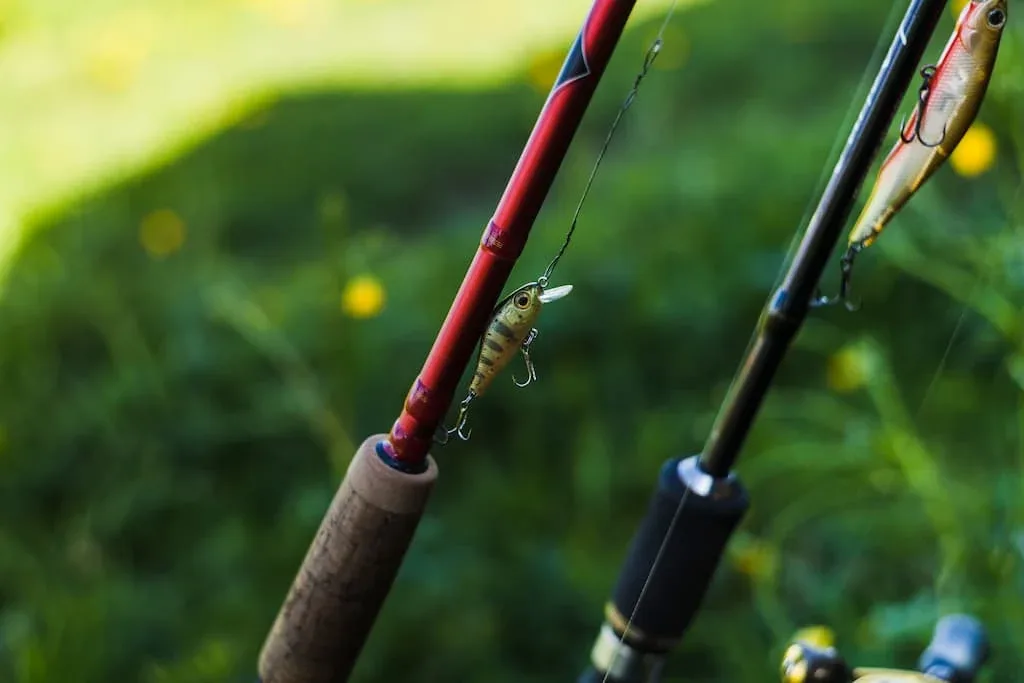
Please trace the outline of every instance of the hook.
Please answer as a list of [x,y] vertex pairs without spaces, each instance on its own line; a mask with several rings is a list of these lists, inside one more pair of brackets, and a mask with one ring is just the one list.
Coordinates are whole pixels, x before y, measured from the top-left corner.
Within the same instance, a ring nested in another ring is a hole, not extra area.
[[537,376],[535,367],[530,357],[529,350],[531,345],[540,333],[536,328],[533,328],[523,343],[521,349],[528,372],[528,376],[525,382],[520,383],[513,375],[513,382],[519,387],[524,387],[537,380]]
[[831,306],[842,301],[847,311],[856,312],[861,308],[861,302],[854,303],[849,297],[849,291],[855,257],[864,249],[866,240],[874,237],[876,233],[872,233],[867,239],[852,243],[841,259],[841,278],[839,291],[836,296],[830,297],[823,295],[819,287],[816,291],[815,297],[812,303],[813,307]]
[[906,144],[912,143],[915,138],[924,146],[928,148],[938,147],[945,141],[948,124],[944,126],[940,139],[934,143],[926,142],[921,135],[925,111],[931,95],[932,84],[936,73],[936,68],[933,64],[921,69],[920,74],[924,80],[918,91],[918,103],[914,128],[909,137],[905,134],[906,117],[900,123],[900,139]]
[[904,143],[908,144],[912,143],[915,139],[923,146],[927,148],[934,148],[939,146],[945,141],[948,128],[948,125],[944,125],[943,131],[938,141],[931,143],[925,141],[921,135],[922,117],[919,115],[914,127],[914,130],[908,138],[903,131],[906,124],[906,118],[901,120],[900,129],[900,138]]
[[444,445],[448,443],[450,435],[454,434],[464,441],[469,441],[472,429],[464,433],[464,431],[468,417],[468,411],[471,403],[476,396],[471,390],[466,398],[460,403],[460,409],[457,417],[455,427],[445,430],[444,441],[438,441],[439,445]]

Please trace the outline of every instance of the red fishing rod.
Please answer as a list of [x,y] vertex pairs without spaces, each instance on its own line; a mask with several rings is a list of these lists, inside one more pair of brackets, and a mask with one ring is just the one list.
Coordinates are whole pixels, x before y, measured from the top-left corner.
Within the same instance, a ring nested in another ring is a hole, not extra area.
[[425,363],[409,392],[401,413],[387,438],[380,443],[381,454],[402,470],[422,471],[427,453],[453,398],[462,374],[479,341],[496,302],[517,259],[525,246],[529,233],[633,7],[636,1],[598,0],[593,6],[571,49],[495,212],[483,234],[479,247]]
[[294,580],[260,653],[259,668],[261,683],[338,683],[348,678],[403,559],[437,477],[437,465],[427,451],[453,399],[456,388],[515,263],[524,248],[531,229],[637,0],[595,0],[564,62],[494,214],[483,233],[480,244],[439,333],[390,433],[369,436],[357,451]]

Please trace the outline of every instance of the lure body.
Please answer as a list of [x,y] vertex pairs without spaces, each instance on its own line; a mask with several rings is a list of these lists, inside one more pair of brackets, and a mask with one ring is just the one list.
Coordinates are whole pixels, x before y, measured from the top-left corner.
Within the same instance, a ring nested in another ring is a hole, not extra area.
[[469,390],[472,396],[482,396],[493,380],[509,363],[518,350],[525,349],[536,335],[534,327],[544,303],[562,298],[572,290],[571,284],[545,291],[539,283],[531,283],[519,288],[498,304],[482,338],[475,372]]
[[920,187],[951,154],[973,122],[979,110],[990,80],[1007,15],[1006,0],[971,0],[960,14],[953,34],[921,92],[919,103],[901,131],[901,136],[883,163],[874,187],[859,218],[850,233],[849,245],[870,246],[892,218]]

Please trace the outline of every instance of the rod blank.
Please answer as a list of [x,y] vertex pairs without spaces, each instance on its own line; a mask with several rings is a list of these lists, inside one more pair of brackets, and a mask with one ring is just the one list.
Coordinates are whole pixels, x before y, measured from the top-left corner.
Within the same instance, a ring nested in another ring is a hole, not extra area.
[[946,0],[912,0],[858,117],[794,258],[778,290],[771,295],[762,315],[756,340],[740,367],[703,450],[702,468],[714,477],[724,477],[730,472],[789,346],[807,315],[815,288],[838,241],[860,189],[889,128],[899,105],[912,80],[946,5]]

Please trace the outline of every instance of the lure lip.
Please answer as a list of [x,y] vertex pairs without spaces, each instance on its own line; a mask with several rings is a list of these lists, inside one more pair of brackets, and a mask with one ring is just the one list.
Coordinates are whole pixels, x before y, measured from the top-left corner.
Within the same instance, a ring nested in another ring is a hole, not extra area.
[[556,287],[542,291],[537,298],[544,304],[556,301],[568,295],[573,289],[573,285],[569,284]]

